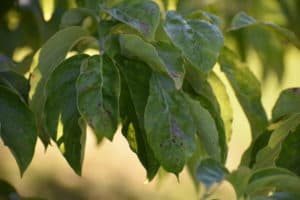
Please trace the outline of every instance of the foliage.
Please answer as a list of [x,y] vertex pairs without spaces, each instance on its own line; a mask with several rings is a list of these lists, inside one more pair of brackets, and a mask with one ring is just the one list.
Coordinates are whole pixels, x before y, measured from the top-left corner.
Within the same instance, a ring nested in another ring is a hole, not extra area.
[[[77,0],[75,8],[69,10],[73,1],[50,1],[57,9],[48,10],[44,1],[40,1],[47,23],[35,11],[39,5],[35,4],[26,13],[27,5],[21,6],[18,15],[25,16],[24,20],[33,21],[31,15],[35,16],[36,23],[22,23],[22,27],[14,29],[12,22],[0,22],[7,28],[0,31],[2,43],[3,38],[17,38],[15,44],[5,44],[0,50],[0,136],[15,157],[21,173],[25,172],[32,159],[37,138],[39,137],[47,148],[50,143],[55,143],[73,170],[80,176],[84,155],[87,125],[92,129],[99,143],[104,138],[113,139],[119,125],[122,125],[122,132],[132,150],[137,156],[147,172],[147,177],[150,181],[155,177],[160,167],[178,176],[186,164],[196,185],[203,184],[208,191],[226,179],[235,187],[237,199],[300,199],[299,159],[300,125],[300,88],[291,88],[282,92],[273,108],[272,119],[268,120],[261,102],[260,83],[245,64],[247,45],[252,45],[257,51],[264,65],[274,64],[271,55],[278,54],[279,67],[265,68],[265,73],[273,69],[281,80],[283,48],[280,43],[273,49],[273,39],[278,37],[300,47],[299,30],[295,26],[294,33],[276,24],[263,20],[257,20],[243,12],[237,13],[234,17],[230,16],[231,22],[223,22],[217,15],[201,10],[190,10],[186,8],[186,1],[177,1],[177,11],[168,11],[167,1],[162,1],[161,7],[153,1],[142,0],[108,1]],[[232,112],[227,92],[223,83],[214,71],[215,65],[220,65],[251,125],[252,143],[244,154],[240,167],[235,171],[230,173],[224,166],[227,156],[227,146],[231,134]],[[11,60],[13,47],[27,44],[32,51],[19,62],[15,63]],[[24,38],[28,33],[18,31],[31,29],[36,26],[40,29],[39,39],[30,37]],[[294,19],[289,6],[283,1],[277,1],[288,18]],[[266,39],[264,45],[254,40],[260,34]],[[237,48],[232,47],[227,39],[234,38],[237,42]],[[9,13],[13,5],[6,4],[2,13]],[[208,193],[201,198],[208,199]],[[59,29],[57,20],[61,20]]]

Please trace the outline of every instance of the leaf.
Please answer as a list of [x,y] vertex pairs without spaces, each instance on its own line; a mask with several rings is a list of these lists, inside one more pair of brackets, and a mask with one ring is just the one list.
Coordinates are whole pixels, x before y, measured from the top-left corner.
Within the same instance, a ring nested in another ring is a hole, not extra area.
[[263,191],[270,192],[270,188],[280,191],[290,192],[299,195],[300,187],[300,179],[296,176],[287,172],[286,171],[286,170],[270,168],[271,169],[265,169],[262,171],[258,171],[254,173],[250,179],[249,184],[246,189],[246,193],[251,195],[262,192]]
[[219,104],[221,117],[223,121],[224,125],[225,132],[226,136],[226,141],[229,142],[231,137],[232,131],[233,112],[229,96],[227,92],[226,88],[224,84],[216,74],[212,72],[208,75],[208,79],[207,80],[211,87]]
[[0,135],[4,143],[10,150],[14,156],[16,160],[22,176],[27,168],[31,161],[34,154],[35,147],[37,138],[37,131],[34,116],[25,103],[21,99],[20,97],[10,90],[1,86],[0,87]]
[[289,134],[293,134],[300,123],[300,113],[298,113],[291,116],[287,119],[281,122],[280,123],[276,129],[272,133],[268,142],[268,145],[261,149],[258,153],[256,157],[256,162],[254,166],[256,168],[267,166],[273,166],[280,155],[282,143],[284,143],[286,138]]
[[260,84],[256,78],[250,70],[250,69],[238,62],[236,57],[229,49],[224,49],[220,57],[220,61],[221,69],[225,74],[231,85],[247,117],[251,127],[252,137],[254,139],[262,133],[266,127],[268,123],[267,117],[264,109],[261,102],[261,95]]
[[192,65],[198,70],[203,73],[208,73],[212,69],[216,62],[219,55],[219,53],[222,48],[224,43],[222,34],[218,27],[206,21],[202,20],[186,20],[179,15],[173,11],[169,11],[166,17],[166,21],[163,27],[174,45],[181,50],[183,54]]
[[8,71],[4,72],[0,72],[0,81],[2,84],[0,82],[0,85],[2,85],[8,87],[13,90],[14,90],[19,94],[20,94],[24,101],[27,102],[28,100],[29,86],[29,82],[27,79],[20,75],[12,71]]
[[68,51],[77,43],[82,40],[89,39],[87,38],[88,34],[87,31],[79,27],[69,27],[58,32],[49,39],[42,47],[39,54],[37,54],[38,63],[31,69],[32,75],[30,81],[30,85],[31,87],[29,95],[29,103],[30,107],[36,116],[37,120],[39,135],[43,142],[46,148],[49,143],[49,135],[46,131],[42,124],[43,113],[43,109],[45,101],[44,91],[46,82],[49,77],[51,73],[57,66],[65,57]]
[[206,109],[201,106],[200,102],[187,97],[190,106],[191,114],[194,119],[193,123],[194,123],[197,129],[197,132],[199,139],[200,144],[203,145],[205,150],[209,156],[218,161],[221,161],[221,151],[219,143],[219,136],[217,128],[214,120],[210,114]]
[[221,114],[220,106],[217,99],[211,86],[206,79],[206,78],[203,74],[191,67],[189,63],[186,63],[185,67],[187,72],[186,75],[187,82],[185,82],[184,88],[186,92],[195,97],[201,104],[210,114],[213,118],[215,122],[218,132],[219,143],[221,150],[221,158],[223,164],[226,160],[227,154],[228,149],[227,146],[224,123]]
[[[160,72],[168,74],[173,80],[177,89],[180,89],[182,85],[185,72],[183,65],[183,60],[179,51],[171,45],[163,42],[157,42],[154,46],[149,43],[145,42],[140,38],[134,35],[122,34],[120,36],[120,40],[121,54],[129,58],[135,58],[145,62],[154,70]],[[140,48],[135,48],[138,46]]]
[[16,189],[11,185],[7,182],[5,181],[0,179],[0,199],[9,199],[9,197],[16,196],[18,198],[19,198],[19,194],[18,196]]
[[185,74],[185,70],[183,64],[183,59],[181,55],[181,52],[178,50],[173,46],[165,42],[158,42],[153,45],[155,46],[157,51],[160,58],[163,62],[167,70],[168,74],[173,80],[177,89],[179,89],[182,87],[183,81]]
[[205,185],[205,186],[208,190],[213,184],[218,184],[222,182],[225,178],[226,174],[228,173],[227,169],[223,167],[220,163],[212,159],[208,158],[209,159],[203,159],[200,163],[196,171],[196,177],[197,177],[199,182]]
[[95,55],[82,64],[81,71],[76,84],[77,90],[77,101],[78,109],[80,113],[87,122],[94,132],[99,142],[104,136],[111,140],[112,140],[115,133],[118,127],[119,106],[120,86],[120,79],[118,70],[115,66],[113,62],[105,55],[101,56]]
[[231,25],[228,31],[233,31],[253,26],[260,26],[269,29],[275,33],[283,37],[292,43],[298,48],[300,48],[300,41],[295,34],[287,29],[283,28],[276,24],[270,22],[264,21],[259,21],[250,16],[248,16],[245,12],[241,12],[237,14],[236,14],[233,19],[231,23]]
[[272,113],[272,121],[275,122],[279,120],[284,117],[286,117],[294,113],[300,112],[300,88],[290,88],[282,91],[273,108]]
[[191,157],[195,149],[194,135],[196,131],[194,125],[192,116],[190,114],[190,107],[182,91],[178,91],[173,85],[171,80],[167,77],[159,74],[153,73],[150,82],[150,95],[146,106],[145,115],[145,128],[147,135],[148,141],[154,152],[155,156],[166,171],[172,172],[177,175],[181,172],[188,158]]
[[52,139],[57,143],[57,145],[69,164],[77,174],[81,175],[81,169],[82,165],[85,139],[85,131],[77,106],[76,80],[80,73],[80,67],[82,63],[88,57],[85,55],[76,55],[64,61],[56,68],[47,81],[45,93],[45,104],[44,108],[45,118],[45,126]]
[[120,101],[120,110],[122,121],[123,128],[122,129],[123,134],[127,139],[129,143],[131,148],[137,155],[139,159],[145,168],[147,172],[147,176],[148,180],[152,180],[156,174],[160,166],[157,160],[154,155],[153,151],[150,146],[148,141],[144,126],[144,117],[145,109],[147,101],[149,94],[149,82],[151,75],[151,71],[148,66],[141,62],[128,59],[122,57],[118,59],[119,68],[121,72],[123,81],[122,86]]
[[115,19],[121,22],[126,24],[135,29],[143,35],[149,40],[154,40],[155,34],[156,31],[159,24],[160,18],[160,12],[159,8],[156,3],[155,3],[151,1],[136,1],[138,2],[131,4],[133,3],[124,2],[124,3],[120,5],[110,9],[101,5],[100,7],[109,14]]
[[[300,161],[299,157],[300,151],[299,147],[300,141],[300,126],[298,125],[297,129],[294,131],[289,133],[289,134],[284,140],[281,145],[281,150],[276,161],[276,166],[283,167],[295,173],[299,176],[300,174],[300,167],[299,169]],[[298,124],[300,124],[300,120],[299,119]]]

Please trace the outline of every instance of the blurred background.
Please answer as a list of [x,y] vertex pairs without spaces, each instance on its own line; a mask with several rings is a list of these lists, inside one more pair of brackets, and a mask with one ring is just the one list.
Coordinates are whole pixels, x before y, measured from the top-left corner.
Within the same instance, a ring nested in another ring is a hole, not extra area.
[[[88,131],[87,142],[82,177],[78,177],[68,165],[55,145],[51,146],[45,151],[42,143],[38,141],[34,158],[26,173],[21,179],[15,160],[8,150],[0,140],[0,178],[9,182],[17,188],[18,192],[24,196],[35,196],[50,199],[99,199],[112,200],[121,199],[136,200],[159,199],[170,200],[197,199],[197,192],[186,170],[181,173],[179,181],[174,175],[166,174],[162,169],[152,183],[146,182],[146,174],[138,159],[130,149],[127,142],[119,131],[112,142],[105,140],[98,147],[92,133]],[[77,5],[76,0],[1,0],[0,5],[0,64],[10,64],[16,66],[22,74],[27,71],[32,61],[34,54],[48,38],[61,28],[60,23],[63,13]],[[253,28],[226,35],[226,44],[238,52],[242,60],[247,63],[250,68],[261,82],[263,104],[269,117],[272,108],[281,90],[285,88],[300,86],[300,52],[292,45],[263,29]],[[184,15],[200,9],[216,14],[221,18],[224,32],[231,18],[239,11],[244,11],[257,19],[272,21],[290,29],[299,37],[300,33],[300,0],[271,0],[267,1],[251,0],[229,0],[225,1],[217,0],[156,0],[163,11],[169,9],[176,9]],[[226,84],[234,110],[233,132],[229,147],[229,153],[226,165],[232,171],[238,166],[242,153],[250,143],[250,129],[246,118],[225,78],[216,65],[215,70]],[[224,196],[223,189],[232,190],[229,185],[225,183],[219,189],[220,199],[234,199],[234,195]],[[113,0],[108,3],[113,4],[118,1]]]

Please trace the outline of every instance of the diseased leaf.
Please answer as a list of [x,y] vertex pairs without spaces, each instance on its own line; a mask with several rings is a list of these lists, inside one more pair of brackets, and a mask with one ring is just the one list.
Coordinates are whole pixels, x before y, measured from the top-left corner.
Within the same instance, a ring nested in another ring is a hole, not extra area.
[[203,184],[204,184],[207,189],[211,187],[214,184],[218,184],[222,182],[225,178],[226,174],[228,173],[227,169],[223,167],[220,163],[212,159],[208,158],[208,159],[202,159],[196,171],[196,177],[197,177],[199,182]]
[[157,43],[153,45],[155,46],[157,51],[160,58],[164,63],[165,67],[167,70],[168,74],[173,80],[177,89],[179,89],[182,87],[183,81],[185,74],[185,70],[183,64],[183,59],[181,55],[181,52],[178,50],[173,46],[165,42],[157,42]]
[[0,86],[0,135],[4,143],[10,150],[14,156],[16,160],[22,175],[27,168],[31,161],[34,154],[35,147],[37,138],[37,131],[34,116],[25,103],[21,99],[17,94],[7,88]]
[[77,108],[77,102],[76,81],[80,73],[80,69],[82,62],[88,57],[85,55],[76,55],[62,62],[54,71],[49,78],[46,85],[45,102],[44,110],[45,116],[45,126],[52,139],[56,142],[62,153],[75,172],[80,175],[82,165],[85,140],[85,128],[83,128],[83,122]]
[[129,58],[133,58],[138,59],[145,62],[155,71],[161,72],[169,75],[173,80],[177,89],[180,89],[182,85],[185,72],[183,65],[183,60],[179,51],[171,45],[163,42],[157,42],[154,46],[144,41],[140,38],[134,35],[122,34],[120,37],[120,43],[121,51],[122,55]]
[[107,55],[100,56],[96,55],[91,57],[85,62],[81,66],[81,71],[76,84],[77,90],[77,101],[78,109],[80,113],[87,122],[94,132],[99,142],[104,136],[111,140],[112,140],[115,133],[118,127],[119,106],[120,86],[120,79],[118,70],[114,64]]
[[153,151],[150,146],[148,141],[144,126],[144,116],[147,99],[149,95],[149,82],[151,75],[151,71],[148,66],[143,63],[139,61],[130,60],[122,57],[118,59],[118,61],[120,70],[123,78],[122,89],[120,100],[120,110],[122,121],[123,127],[122,131],[124,135],[127,139],[129,143],[131,148],[137,155],[139,159],[145,168],[147,172],[147,179],[152,180],[156,174],[160,166],[157,160],[154,155]]
[[262,133],[266,127],[268,123],[267,117],[264,109],[261,102],[261,95],[260,84],[256,78],[250,70],[245,66],[239,63],[235,55],[228,49],[224,49],[220,57],[220,61],[221,69],[225,74],[231,85],[247,117],[251,127],[252,137],[254,139]]
[[193,119],[190,113],[190,108],[185,96],[184,96],[182,91],[178,91],[173,85],[171,79],[161,74],[153,73],[150,82],[150,95],[146,106],[145,115],[145,128],[147,135],[148,141],[154,152],[155,156],[164,168],[164,169],[177,175],[181,172],[188,158],[191,157],[195,149],[194,135],[196,132],[196,127],[194,127]]
[[37,55],[38,63],[31,69],[32,75],[30,81],[30,85],[31,87],[29,95],[29,104],[37,119],[38,131],[40,137],[46,147],[49,143],[50,139],[48,134],[43,126],[43,109],[45,101],[44,91],[46,82],[52,72],[57,66],[65,57],[67,53],[74,45],[80,41],[85,39],[89,40],[91,38],[87,38],[88,32],[83,29],[79,27],[69,27],[58,32],[47,41],[42,47],[40,51]]
[[151,1],[138,1],[135,3],[130,3],[126,1],[126,2],[123,3],[117,6],[110,9],[101,5],[101,8],[108,13],[115,19],[121,22],[126,24],[135,29],[143,35],[149,40],[154,40],[156,30],[159,24],[160,18],[160,12],[159,8],[156,3],[155,3]]
[[224,43],[222,34],[218,27],[206,21],[202,20],[185,20],[182,16],[178,15],[175,11],[169,11],[166,17],[166,21],[164,25],[165,30],[174,45],[181,50],[183,54],[192,65],[198,70],[203,73],[208,73],[212,69],[216,62],[219,55],[219,53],[222,48]]
[[259,26],[270,29],[270,30],[283,37],[292,43],[298,48],[300,48],[300,41],[295,34],[287,29],[284,28],[279,26],[279,25],[269,22],[265,21],[259,21],[250,16],[248,16],[245,12],[241,12],[237,14],[236,14],[233,19],[230,26],[229,31],[233,31],[238,30],[242,28],[246,28],[252,26]]
[[273,108],[272,113],[272,121],[275,122],[279,120],[284,117],[286,117],[294,113],[300,112],[300,88],[290,88],[282,91]]

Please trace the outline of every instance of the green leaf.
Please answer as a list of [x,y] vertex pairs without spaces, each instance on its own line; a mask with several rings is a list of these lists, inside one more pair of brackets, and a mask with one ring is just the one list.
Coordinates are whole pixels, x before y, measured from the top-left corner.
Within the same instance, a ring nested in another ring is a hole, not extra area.
[[144,41],[140,38],[134,35],[128,35],[122,34],[124,35],[120,35],[120,41],[121,51],[122,55],[131,58],[135,58],[145,62],[154,70],[160,72],[167,74],[172,78],[174,82],[177,89],[180,89],[182,85],[185,72],[183,65],[183,60],[180,52],[171,45],[163,42],[157,42],[154,46]]
[[239,62],[234,54],[228,49],[224,49],[220,57],[220,61],[221,69],[225,74],[231,85],[247,117],[251,127],[252,137],[254,139],[262,133],[266,127],[268,123],[267,117],[264,109],[261,102],[261,95],[260,84],[249,68],[248,68]]
[[144,126],[144,117],[145,109],[147,101],[149,94],[149,82],[151,75],[151,71],[148,66],[143,63],[139,61],[130,60],[122,57],[118,59],[119,68],[121,72],[123,81],[122,86],[120,101],[120,111],[122,120],[123,128],[122,130],[123,134],[127,139],[129,143],[131,148],[137,155],[139,159],[145,168],[147,172],[147,179],[152,180],[156,174],[160,166],[157,160],[154,155],[153,151],[150,146],[148,141]]
[[43,142],[46,147],[49,143],[49,135],[46,131],[42,121],[43,117],[43,109],[45,101],[44,91],[46,82],[48,79],[51,73],[57,66],[65,57],[67,53],[74,45],[80,41],[85,40],[89,40],[88,36],[88,32],[83,29],[79,27],[69,27],[58,32],[49,39],[42,47],[40,51],[36,56],[38,60],[37,66],[35,64],[31,70],[33,72],[30,81],[30,85],[31,87],[29,95],[30,100],[29,101],[30,108],[31,108],[36,116],[37,120],[39,135]]
[[[284,143],[289,134],[294,134],[295,131],[297,127],[300,123],[300,113],[298,113],[291,116],[287,119],[280,122],[277,128],[272,133],[267,146],[266,146],[259,151],[256,157],[256,162],[254,166],[256,168],[271,166],[275,166],[275,162],[278,158],[281,151],[282,142],[283,143]],[[293,153],[295,152],[290,152]]]
[[76,84],[77,90],[77,102],[78,108],[80,113],[87,122],[94,132],[99,142],[104,136],[111,140],[112,140],[115,133],[118,127],[119,106],[120,86],[120,79],[118,70],[110,59],[110,58],[105,55],[101,56],[95,55],[82,64],[81,68],[81,72],[79,76]]
[[200,102],[187,97],[190,106],[191,114],[194,119],[193,123],[194,123],[197,129],[197,132],[200,144],[203,145],[205,150],[209,156],[218,161],[221,161],[221,151],[219,143],[219,136],[217,128],[214,120],[211,115],[206,109],[201,106]]
[[209,159],[203,159],[199,164],[196,171],[196,176],[199,182],[203,184],[204,184],[207,189],[211,187],[214,184],[218,184],[222,182],[225,178],[226,174],[228,173],[227,169],[223,167],[220,163],[212,159],[208,158]]
[[44,108],[45,118],[45,126],[52,139],[56,142],[62,153],[75,172],[80,175],[81,173],[85,140],[85,129],[77,107],[77,102],[76,81],[80,73],[80,67],[87,57],[86,55],[76,55],[64,61],[56,68],[47,81],[45,95],[46,99]]
[[150,95],[146,106],[145,115],[145,127],[149,143],[154,152],[155,156],[164,168],[164,169],[177,175],[181,172],[188,158],[191,157],[195,149],[194,135],[196,132],[196,127],[194,127],[193,119],[190,113],[190,107],[182,91],[177,91],[172,82],[168,77],[155,73],[153,73],[150,83]]
[[20,198],[15,188],[7,182],[3,180],[0,179],[0,199],[7,200],[5,199],[15,198],[19,199]]
[[189,63],[186,63],[185,67],[187,72],[186,76],[187,82],[185,82],[184,88],[186,92],[187,92],[196,98],[201,104],[210,114],[213,118],[215,122],[218,132],[219,143],[221,150],[221,158],[223,164],[226,160],[227,154],[227,150],[228,150],[227,146],[224,123],[221,114],[220,106],[216,96],[211,86],[206,79],[206,78],[203,74],[191,67]]
[[14,90],[19,94],[20,94],[24,101],[26,102],[28,101],[29,85],[29,81],[24,77],[12,71],[8,71],[4,72],[0,72],[0,85],[2,85]]
[[[275,163],[276,163],[277,166],[283,167],[295,173],[299,176],[300,174],[300,167],[299,169],[300,161],[299,157],[300,151],[299,147],[300,141],[300,126],[298,125],[297,129],[289,134],[284,140],[281,144],[281,150]],[[300,124],[300,120],[299,119],[298,124]]]
[[250,16],[248,16],[245,12],[241,12],[237,14],[236,14],[233,19],[231,23],[231,25],[228,31],[233,31],[253,26],[261,26],[261,27],[269,29],[275,33],[283,37],[292,43],[298,48],[300,48],[300,41],[295,34],[287,29],[284,28],[279,26],[279,25],[269,22],[265,21],[259,21]]
[[131,27],[135,29],[143,35],[149,40],[154,40],[156,30],[159,24],[160,18],[160,12],[159,8],[156,3],[155,3],[151,1],[136,1],[138,2],[132,4],[126,1],[126,2],[115,7],[110,9],[101,5],[100,7],[105,11],[110,14],[113,18],[121,22],[126,24]]
[[253,174],[249,181],[249,184],[246,189],[246,193],[250,195],[257,194],[258,194],[265,191],[267,195],[270,191],[282,191],[294,193],[298,195],[300,194],[300,179],[296,176],[283,169],[270,168],[266,169],[260,170],[254,173]]
[[290,88],[282,91],[273,108],[272,113],[272,121],[275,122],[279,120],[284,117],[286,117],[294,113],[300,112],[300,88]]
[[207,80],[211,87],[219,104],[221,117],[223,121],[224,125],[225,132],[226,136],[226,141],[229,142],[231,137],[232,131],[233,112],[229,96],[227,92],[227,90],[224,84],[216,74],[212,72],[208,75],[208,79]]
[[164,25],[164,28],[171,40],[174,45],[181,50],[183,54],[192,65],[198,70],[204,73],[210,72],[217,60],[219,53],[222,48],[224,43],[222,34],[218,27],[206,21],[202,20],[186,20],[179,15],[173,11],[169,11],[166,17],[166,21]]
[[0,135],[4,143],[10,150],[14,156],[18,164],[21,174],[22,175],[27,168],[31,161],[34,154],[35,147],[37,138],[37,131],[34,117],[32,113],[24,102],[20,97],[10,90],[1,86],[0,87]]
[[153,45],[155,46],[157,51],[160,58],[163,62],[165,67],[167,70],[168,74],[173,80],[177,89],[179,89],[182,87],[183,81],[185,74],[185,70],[183,64],[183,59],[181,55],[181,52],[178,50],[173,46],[165,42],[157,42],[157,43]]

